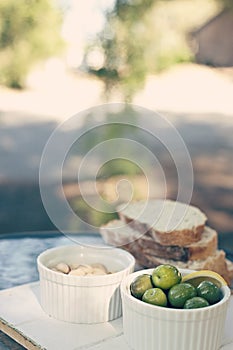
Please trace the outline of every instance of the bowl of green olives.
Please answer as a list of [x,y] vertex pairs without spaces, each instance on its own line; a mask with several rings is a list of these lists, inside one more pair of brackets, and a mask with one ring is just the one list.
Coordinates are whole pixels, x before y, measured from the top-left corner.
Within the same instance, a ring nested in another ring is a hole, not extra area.
[[229,288],[221,276],[211,271],[194,271],[186,269],[179,269],[172,265],[166,264],[158,266],[153,269],[148,269],[135,272],[126,277],[121,284],[121,292],[123,311],[123,321],[124,335],[128,344],[132,349],[137,350],[145,349],[150,350],[154,349],[159,350],[169,349],[176,350],[218,350],[221,345],[223,332],[228,304],[231,293]]

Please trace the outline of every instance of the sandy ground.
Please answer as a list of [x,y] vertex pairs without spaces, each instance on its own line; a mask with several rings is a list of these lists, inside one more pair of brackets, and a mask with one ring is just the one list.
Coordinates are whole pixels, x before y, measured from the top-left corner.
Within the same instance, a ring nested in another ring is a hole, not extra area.
[[[145,89],[135,97],[135,102],[141,105],[154,110],[167,111],[185,114],[190,121],[193,115],[193,119],[205,122],[214,120],[210,114],[220,114],[226,116],[223,121],[233,123],[233,108],[232,104],[233,92],[233,68],[223,69],[215,69],[204,66],[189,64],[184,64],[173,68],[157,76],[149,77]],[[208,115],[203,119],[203,114]]]
[[[23,124],[27,122],[42,122],[51,121],[62,122],[73,115],[83,110],[103,103],[103,84],[99,81],[95,79],[89,79],[86,75],[68,72],[62,62],[55,60],[50,60],[43,66],[38,68],[30,74],[28,78],[27,89],[22,91],[16,91],[0,87],[0,121],[6,125],[10,125]],[[152,76],[148,77],[144,89],[136,94],[133,103],[143,107],[151,109],[155,111],[171,112],[186,115],[189,119],[194,115],[193,120],[213,121],[213,115],[218,114],[224,115],[224,122],[233,123],[233,106],[232,102],[233,94],[233,68],[217,69],[207,67],[193,64],[182,64],[174,67],[156,76]],[[111,102],[120,102],[116,96]],[[28,118],[31,113],[34,118]],[[207,115],[203,119],[203,114]]]

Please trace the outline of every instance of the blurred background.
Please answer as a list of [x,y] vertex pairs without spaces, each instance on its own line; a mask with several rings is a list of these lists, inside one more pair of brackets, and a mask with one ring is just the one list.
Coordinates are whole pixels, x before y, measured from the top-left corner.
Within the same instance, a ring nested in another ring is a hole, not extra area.
[[[39,169],[42,152],[49,137],[58,125],[77,113],[104,103],[125,102],[125,109],[119,112],[119,121],[127,113],[133,120],[138,117],[133,104],[158,112],[169,120],[178,130],[185,142],[192,159],[194,174],[194,188],[191,203],[199,207],[207,214],[209,224],[219,232],[221,244],[230,252],[233,248],[233,27],[233,10],[232,1],[216,0],[92,0],[85,1],[70,0],[1,0],[0,7],[0,233],[57,230],[45,211],[41,199],[39,187]],[[77,169],[77,157],[82,157],[103,138],[107,140],[116,137],[130,137],[133,131],[111,126],[102,133],[92,134],[92,144],[82,143],[73,147],[63,173],[63,184],[65,195],[74,211],[86,221],[97,226],[115,217],[115,213],[105,215],[104,210],[93,210],[83,201],[73,168]],[[105,200],[116,204],[116,185],[122,177],[130,181],[134,187],[133,198],[145,198],[146,186],[144,173],[135,165],[120,158],[104,165],[98,174],[97,183],[99,193]],[[177,193],[177,176],[174,164],[164,148],[148,138],[145,143],[156,155],[165,172],[167,185],[167,197],[176,199]],[[58,202],[60,197],[54,185],[52,170],[48,169],[48,189]],[[96,117],[90,110],[86,119],[90,124]],[[68,230],[81,230],[70,222],[66,222]],[[158,183],[151,195],[159,197]],[[88,190],[88,170],[87,177],[82,179]],[[111,115],[107,115],[105,120],[111,120]]]

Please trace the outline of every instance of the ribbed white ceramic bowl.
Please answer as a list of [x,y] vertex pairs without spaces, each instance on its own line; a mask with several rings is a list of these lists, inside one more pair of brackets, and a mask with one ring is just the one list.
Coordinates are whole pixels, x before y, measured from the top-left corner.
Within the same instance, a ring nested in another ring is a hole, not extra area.
[[[121,284],[121,291],[123,310],[123,325],[125,338],[130,347],[135,350],[212,350],[216,350],[220,348],[226,316],[227,307],[230,296],[230,289],[226,286],[222,287],[223,299],[216,304],[205,308],[193,309],[186,310],[161,307],[148,304],[137,299],[130,294],[130,285],[136,276],[145,273],[151,274],[154,269],[148,269],[133,273],[126,277]],[[193,271],[180,269],[182,276]]]
[[[40,254],[37,259],[37,263],[40,279],[40,284],[41,306],[48,315],[57,319],[73,323],[98,323],[112,320],[121,316],[122,310],[120,291],[119,287],[122,279],[134,270],[135,260],[131,254],[119,248],[95,248],[76,245],[70,245],[49,249]],[[53,271],[49,268],[60,262],[65,262],[69,264],[76,263],[84,264],[101,263],[105,265],[109,271],[115,272],[111,274],[96,276],[80,276],[68,275]]]

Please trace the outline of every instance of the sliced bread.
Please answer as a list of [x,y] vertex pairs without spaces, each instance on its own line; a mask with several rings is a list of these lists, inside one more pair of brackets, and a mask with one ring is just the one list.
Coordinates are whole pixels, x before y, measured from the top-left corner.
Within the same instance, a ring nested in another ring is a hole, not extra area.
[[169,259],[165,259],[149,255],[139,255],[135,252],[134,254],[137,261],[142,267],[152,268],[157,266],[161,264],[170,264],[175,266],[178,268],[194,270],[211,270],[216,272],[220,274],[226,281],[230,286],[231,282],[231,276],[228,270],[225,256],[225,252],[222,250],[217,250],[214,255],[210,256],[206,259],[202,260],[191,261],[185,262],[177,261]]
[[145,254],[154,255],[162,258],[178,260],[185,262],[189,260],[205,259],[209,256],[214,254],[217,248],[217,232],[208,227],[205,227],[204,231],[199,241],[183,247],[177,246],[165,246],[153,240],[154,239],[146,234],[143,235],[128,225],[119,220],[114,220],[100,227],[100,232],[105,242],[111,245],[120,246],[129,244],[133,251],[137,250],[141,254]]
[[108,244],[116,246],[120,246],[128,244],[135,241],[139,239],[142,235],[139,231],[135,230],[127,224],[119,220],[113,220],[102,226],[100,228],[100,232],[105,242]]
[[162,245],[168,245],[185,246],[191,244],[200,240],[207,219],[206,215],[197,208],[186,204],[169,200],[157,200],[151,199],[147,201],[138,201],[127,205],[123,204],[117,207],[117,211],[121,220],[126,223],[128,223],[133,228],[143,234],[147,232],[154,240]]
[[[228,259],[226,259],[226,262],[229,275],[231,280],[233,280],[233,262]],[[233,286],[232,284],[232,288],[233,290]]]
[[216,252],[218,243],[217,236],[217,232],[209,227],[205,226],[204,230],[199,241],[183,247],[177,246],[164,246],[154,241],[149,237],[145,235],[138,240],[138,244],[142,249],[144,254],[154,255],[170,259],[179,260],[185,262],[191,260],[196,260],[205,259],[209,256],[213,255]]

